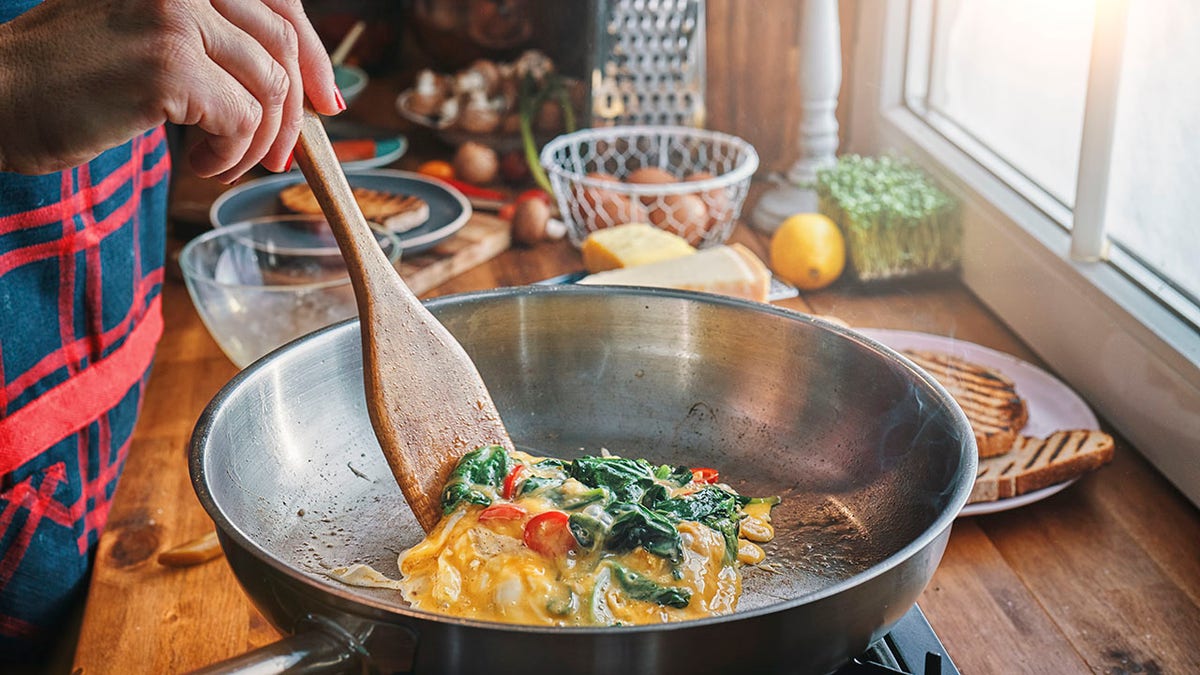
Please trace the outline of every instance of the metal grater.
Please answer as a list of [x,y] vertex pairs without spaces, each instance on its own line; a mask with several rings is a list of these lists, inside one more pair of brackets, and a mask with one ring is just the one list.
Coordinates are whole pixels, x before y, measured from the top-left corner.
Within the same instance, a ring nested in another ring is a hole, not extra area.
[[647,124],[703,127],[705,119],[705,0],[598,0],[597,5],[597,32],[592,74],[593,121],[596,126]]

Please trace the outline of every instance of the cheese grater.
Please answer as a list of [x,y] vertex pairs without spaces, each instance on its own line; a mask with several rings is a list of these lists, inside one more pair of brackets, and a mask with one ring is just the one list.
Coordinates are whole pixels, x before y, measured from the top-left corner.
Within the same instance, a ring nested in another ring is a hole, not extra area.
[[593,123],[597,126],[628,125],[677,125],[701,127],[705,124],[705,0],[598,0],[597,5],[595,52],[593,56],[592,83]]

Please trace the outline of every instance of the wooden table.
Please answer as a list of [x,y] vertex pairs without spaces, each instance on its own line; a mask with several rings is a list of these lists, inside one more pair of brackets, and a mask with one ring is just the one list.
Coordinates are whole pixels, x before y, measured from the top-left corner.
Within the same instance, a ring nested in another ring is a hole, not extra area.
[[[1047,500],[1006,512],[958,520],[941,565],[918,603],[962,672],[1127,673],[1200,672],[1200,513],[1120,438],[1113,463]],[[125,470],[97,555],[75,659],[76,672],[84,675],[181,672],[212,663],[277,639],[278,635],[250,605],[223,559],[186,569],[167,569],[155,563],[157,553],[208,532],[212,526],[191,491],[184,448],[202,407],[236,371],[204,329],[181,283],[169,279],[164,288],[165,332]],[[968,340],[1036,362],[1030,351],[955,280],[864,289],[843,285],[779,303],[794,310],[838,316],[854,326],[911,329]],[[581,268],[577,252],[563,241],[510,251],[432,291],[428,296],[530,282]],[[765,256],[765,239],[741,227],[733,237]]]

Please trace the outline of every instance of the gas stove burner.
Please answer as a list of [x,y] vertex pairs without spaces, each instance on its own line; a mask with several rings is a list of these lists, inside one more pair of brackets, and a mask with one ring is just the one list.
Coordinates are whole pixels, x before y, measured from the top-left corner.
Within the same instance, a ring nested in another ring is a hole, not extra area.
[[958,671],[920,609],[915,604],[886,636],[875,643],[865,653],[837,671],[835,675],[959,675]]

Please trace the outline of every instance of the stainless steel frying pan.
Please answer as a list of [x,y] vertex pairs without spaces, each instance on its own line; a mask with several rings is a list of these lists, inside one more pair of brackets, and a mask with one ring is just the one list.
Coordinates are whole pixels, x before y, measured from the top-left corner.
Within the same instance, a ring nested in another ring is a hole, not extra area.
[[895,353],[853,332],[799,314],[763,305],[672,291],[537,287],[452,296],[427,303],[478,364],[515,443],[535,453],[569,457],[606,448],[621,454],[680,464],[716,467],[742,494],[783,496],[774,514],[778,538],[767,547],[769,566],[747,569],[740,609],[733,615],[677,624],[610,628],[544,628],[460,620],[411,609],[392,591],[348,587],[323,575],[328,568],[362,561],[397,577],[396,555],[422,537],[373,438],[363,401],[358,323],[348,322],[302,338],[244,370],[216,396],[197,424],[190,451],[191,475],[200,500],[215,522],[229,562],[245,590],[272,622],[292,638],[211,670],[277,672],[287,665],[303,672],[530,673],[823,673],[834,669],[884,634],[914,603],[940,561],[953,519],[968,497],[977,462],[973,436],[961,411],[935,382]]

